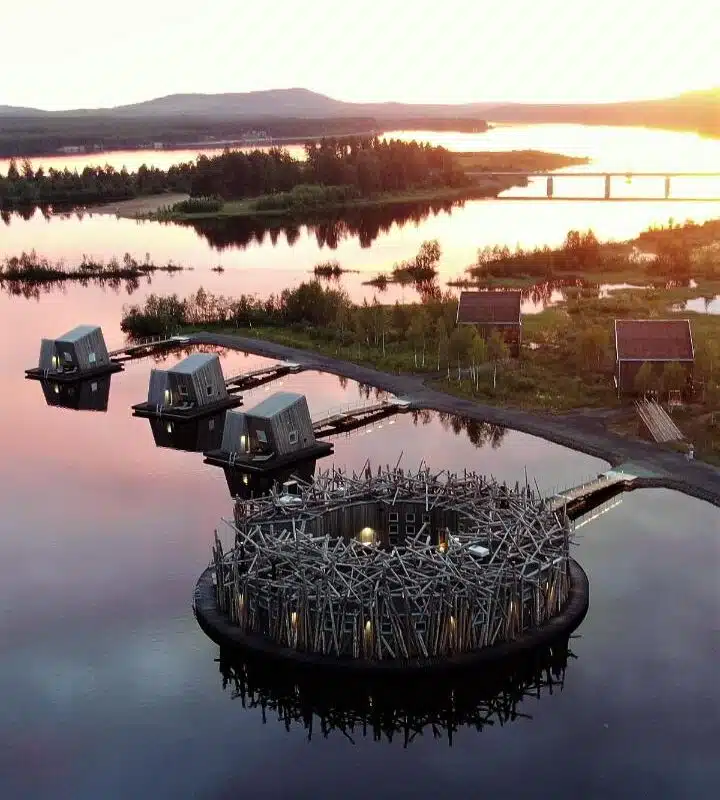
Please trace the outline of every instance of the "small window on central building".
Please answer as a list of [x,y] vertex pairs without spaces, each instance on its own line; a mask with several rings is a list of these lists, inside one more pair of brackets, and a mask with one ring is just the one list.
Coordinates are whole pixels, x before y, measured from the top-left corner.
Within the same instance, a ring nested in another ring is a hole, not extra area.
[[207,394],[208,396],[212,396],[214,392],[213,386],[209,385],[208,384],[206,388]]
[[293,430],[292,429],[289,433],[289,444],[293,445],[297,443],[298,441],[298,435],[297,431]]

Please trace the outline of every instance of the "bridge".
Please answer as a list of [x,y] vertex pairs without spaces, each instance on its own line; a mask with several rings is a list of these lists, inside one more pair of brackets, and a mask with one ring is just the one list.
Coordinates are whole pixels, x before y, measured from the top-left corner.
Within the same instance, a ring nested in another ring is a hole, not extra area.
[[398,398],[391,398],[374,403],[369,403],[345,406],[338,409],[334,409],[313,420],[313,429],[316,437],[323,437],[348,432],[395,414],[408,410],[411,404],[410,400]]
[[229,393],[252,389],[270,382],[289,373],[296,373],[306,369],[301,365],[294,362],[280,362],[236,375],[225,379],[225,385]]
[[[556,172],[489,171],[485,172],[467,172],[471,176],[481,176],[516,177],[530,180],[541,178],[546,180],[546,199],[584,200],[647,201],[677,200],[696,202],[720,202],[720,187],[716,197],[681,197],[675,198],[671,196],[671,179],[676,178],[691,178],[714,179],[720,183],[720,172],[680,172]],[[664,196],[612,196],[612,178],[622,178],[630,182],[635,178],[664,178]],[[586,197],[564,196],[555,196],[554,178],[604,178],[604,195]],[[528,196],[516,197],[499,196],[499,200],[544,199],[541,197],[532,197]]]

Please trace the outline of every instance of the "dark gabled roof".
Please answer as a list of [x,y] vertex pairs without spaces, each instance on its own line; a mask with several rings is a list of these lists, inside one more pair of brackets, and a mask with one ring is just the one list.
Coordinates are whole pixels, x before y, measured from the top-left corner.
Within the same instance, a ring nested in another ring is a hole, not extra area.
[[693,360],[694,356],[691,329],[689,320],[615,320],[615,336],[618,360]]
[[519,324],[521,312],[521,291],[463,291],[460,295],[457,318],[457,323],[480,324]]

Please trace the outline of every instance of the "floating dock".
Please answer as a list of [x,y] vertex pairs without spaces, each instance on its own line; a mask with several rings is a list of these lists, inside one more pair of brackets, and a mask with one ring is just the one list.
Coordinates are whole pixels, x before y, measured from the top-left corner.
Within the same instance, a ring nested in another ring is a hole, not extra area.
[[300,372],[305,368],[301,365],[294,362],[280,362],[233,376],[225,380],[227,391],[230,393],[249,390],[266,384],[287,374]]
[[564,509],[570,519],[575,519],[586,514],[615,496],[632,488],[636,479],[635,475],[623,471],[611,469],[599,475],[594,479],[558,493],[549,499],[550,509],[556,512],[560,512]]
[[132,342],[123,347],[110,351],[109,356],[113,362],[119,363],[149,356],[153,354],[185,345],[189,345],[193,341],[189,337],[177,335],[167,337],[152,337]]
[[397,398],[392,398],[375,403],[353,405],[326,413],[312,421],[315,437],[325,437],[348,432],[396,414],[407,411],[412,403],[408,400]]

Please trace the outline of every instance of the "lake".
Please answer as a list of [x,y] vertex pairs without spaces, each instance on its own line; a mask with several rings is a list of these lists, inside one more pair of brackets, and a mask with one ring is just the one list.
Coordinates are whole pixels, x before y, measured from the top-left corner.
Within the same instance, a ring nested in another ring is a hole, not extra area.
[[[107,259],[129,252],[140,259],[148,252],[155,262],[173,261],[194,267],[195,273],[172,277],[173,284],[158,276],[153,290],[189,293],[201,283],[209,290],[228,294],[248,292],[264,295],[307,279],[316,263],[334,258],[354,273],[343,275],[342,284],[355,300],[371,299],[378,291],[362,284],[399,261],[412,257],[423,241],[438,238],[443,251],[439,274],[442,283],[457,277],[474,261],[478,247],[499,244],[530,246],[561,244],[568,230],[592,228],[600,239],[625,240],[653,224],[720,217],[720,202],[623,202],[506,200],[473,200],[460,205],[440,204],[365,211],[326,220],[323,224],[270,227],[243,219],[185,225],[172,225],[120,219],[105,215],[44,218],[38,211],[29,220],[13,214],[0,224],[0,258],[33,248],[43,255],[73,263],[87,255]],[[502,125],[482,134],[395,132],[388,135],[406,138],[415,136],[458,150],[538,149],[592,157],[592,164],[567,171],[632,170],[716,170],[720,160],[720,140],[704,139],[693,134],[631,128],[586,127],[573,125]],[[102,154],[101,158],[117,167],[137,165],[137,159],[168,167],[167,157],[187,159],[191,154],[152,151]],[[557,178],[556,194],[603,195],[603,178]],[[720,194],[720,179],[678,180],[676,191],[685,195]],[[650,188],[616,178],[612,189],[620,194],[653,192],[662,197],[662,179],[652,179]],[[544,178],[533,186],[503,192],[503,198],[545,194]],[[381,296],[388,302],[416,297],[414,290],[392,287]],[[80,166],[74,155],[35,160],[45,166]],[[220,277],[208,271],[219,264],[226,269]]]
[[[292,245],[283,233],[219,251],[191,228],[120,221],[110,217],[10,220],[0,239],[5,254],[32,248],[55,258],[151,252],[156,261],[172,258],[196,268],[186,273],[156,276],[133,294],[77,284],[32,300],[0,294],[0,315],[5,344],[0,365],[1,502],[5,517],[0,545],[0,685],[4,688],[0,728],[0,798],[251,797],[472,797],[485,793],[514,798],[715,797],[720,779],[716,636],[720,622],[720,529],[716,507],[666,490],[638,490],[579,531],[575,555],[590,577],[590,612],[576,633],[562,683],[517,701],[479,730],[462,722],[453,732],[414,720],[421,730],[406,746],[403,735],[373,738],[373,725],[343,733],[334,722],[324,732],[316,715],[311,739],[301,715],[291,722],[294,704],[324,710],[325,721],[347,717],[346,698],[336,696],[329,707],[299,687],[281,713],[272,709],[275,689],[258,691],[266,709],[234,696],[234,684],[223,685],[219,650],[199,629],[190,607],[194,583],[209,561],[213,531],[233,510],[224,471],[203,464],[202,454],[156,446],[150,422],[131,417],[130,406],[145,399],[151,360],[133,362],[112,378],[106,414],[49,407],[38,382],[23,380],[23,369],[36,364],[41,336],[54,336],[84,321],[102,324],[109,347],[119,346],[122,306],[155,291],[193,292],[201,282],[211,292],[274,291],[303,279],[315,261],[331,256],[362,272],[347,283],[360,296],[361,278],[413,253],[422,240],[437,235],[444,249],[443,275],[457,274],[480,243],[553,241],[571,227],[595,227],[621,239],[669,211],[674,204],[577,204],[522,201],[477,203],[382,231],[364,248],[355,234],[340,239],[334,251],[303,227]],[[438,469],[483,471],[513,483],[527,475],[545,491],[568,487],[608,468],[604,462],[518,432],[492,429],[430,414],[400,415],[335,441],[335,454],[317,462],[316,469],[396,463],[415,469],[423,459]],[[244,394],[247,407],[279,388],[305,392],[313,415],[361,397],[357,383],[307,371]],[[225,374],[254,368],[265,361],[238,353],[222,353]],[[676,219],[699,212],[720,216],[712,204],[678,205]],[[220,260],[228,270],[221,275],[208,270]],[[263,670],[255,685],[272,680]],[[600,129],[588,129],[588,144]]]

